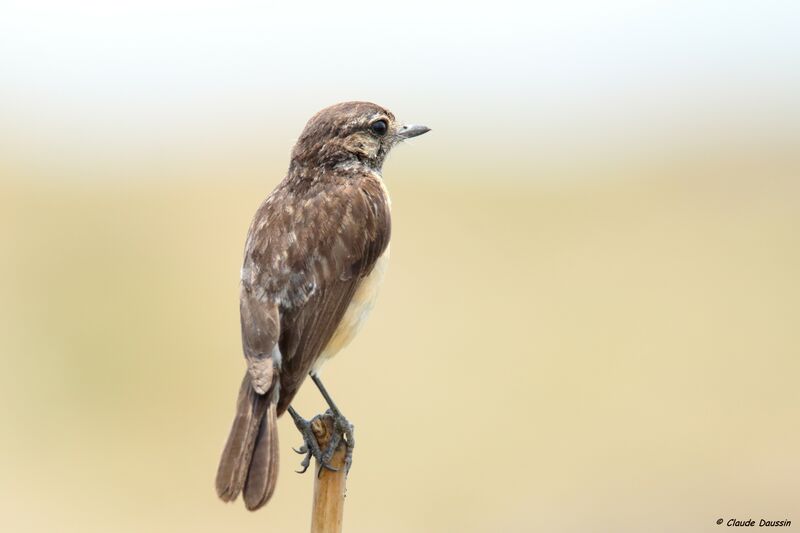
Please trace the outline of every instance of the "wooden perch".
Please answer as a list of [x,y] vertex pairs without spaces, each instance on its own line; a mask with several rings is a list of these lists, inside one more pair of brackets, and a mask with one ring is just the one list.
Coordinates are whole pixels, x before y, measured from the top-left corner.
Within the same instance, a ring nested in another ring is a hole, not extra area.
[[[343,439],[333,454],[330,465],[339,471],[332,471],[323,467],[318,476],[321,466],[316,463],[311,526],[311,533],[341,533],[342,529],[343,512],[346,487],[346,469],[345,464],[346,447]],[[312,430],[318,442],[320,449],[326,449],[334,432],[334,424],[333,417],[329,414],[323,414],[314,418],[311,423]]]

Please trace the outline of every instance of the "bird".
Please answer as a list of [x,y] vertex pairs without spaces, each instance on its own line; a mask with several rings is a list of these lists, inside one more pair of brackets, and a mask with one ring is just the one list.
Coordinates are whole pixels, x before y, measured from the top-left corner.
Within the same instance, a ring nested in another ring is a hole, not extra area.
[[240,315],[242,346],[247,368],[239,389],[235,417],[216,472],[216,493],[225,502],[234,501],[241,492],[246,509],[253,511],[265,505],[274,493],[278,471],[278,447],[277,418],[288,411],[301,432],[305,443],[299,450],[307,455],[301,464],[307,469],[312,454],[321,467],[333,469],[328,463],[334,450],[320,450],[307,422],[290,405],[307,376],[316,384],[335,418],[336,433],[347,446],[348,469],[354,443],[351,423],[342,415],[322,383],[319,373],[322,365],[353,340],[374,305],[388,260],[391,231],[391,203],[382,176],[382,166],[389,152],[397,143],[431,131],[427,126],[400,124],[389,110],[370,102],[353,101],[335,104],[316,113],[306,125],[292,150],[287,174],[257,209],[247,233],[240,283]]

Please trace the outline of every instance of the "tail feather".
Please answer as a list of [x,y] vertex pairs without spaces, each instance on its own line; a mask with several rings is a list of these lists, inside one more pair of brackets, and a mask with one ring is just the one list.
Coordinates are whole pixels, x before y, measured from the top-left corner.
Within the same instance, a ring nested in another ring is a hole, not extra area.
[[226,502],[235,500],[243,489],[245,493],[245,502],[248,509],[254,510],[264,505],[269,499],[274,491],[278,468],[277,427],[277,387],[273,387],[267,394],[258,394],[253,388],[249,371],[243,379],[237,403],[237,412],[219,464],[216,480],[216,490],[219,497]]
[[260,427],[250,465],[249,471],[243,491],[243,495],[246,508],[253,511],[265,505],[271,497],[275,489],[277,479],[279,458],[278,453],[277,412],[277,398],[273,398],[270,403],[264,420]]

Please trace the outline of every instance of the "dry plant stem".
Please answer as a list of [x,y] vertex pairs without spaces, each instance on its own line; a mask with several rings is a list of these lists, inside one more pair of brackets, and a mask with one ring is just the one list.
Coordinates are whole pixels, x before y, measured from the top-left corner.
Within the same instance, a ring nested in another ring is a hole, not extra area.
[[[338,471],[334,471],[324,468],[317,462],[314,489],[311,528],[311,533],[340,533],[342,529],[343,510],[346,486],[346,473],[345,462],[346,448],[343,438],[330,461],[330,465]],[[334,434],[334,418],[327,413],[314,418],[310,424],[321,450],[325,450]]]

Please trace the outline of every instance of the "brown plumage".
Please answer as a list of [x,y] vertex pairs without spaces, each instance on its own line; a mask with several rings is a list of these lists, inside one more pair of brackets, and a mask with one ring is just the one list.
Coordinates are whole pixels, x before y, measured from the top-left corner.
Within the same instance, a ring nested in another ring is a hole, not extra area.
[[[345,102],[323,110],[310,119],[294,148],[288,174],[257,210],[248,232],[242,270],[240,300],[242,342],[248,370],[241,385],[234,422],[220,462],[216,482],[217,494],[225,501],[232,501],[243,491],[245,506],[252,511],[264,505],[274,492],[278,469],[277,417],[284,413],[309,372],[347,342],[356,333],[336,328],[354,328],[351,320],[341,321],[352,305],[364,305],[357,296],[387,248],[391,233],[390,203],[379,172],[390,148],[399,141],[429,131],[421,126],[396,126],[394,115],[377,105],[364,102]],[[358,320],[369,309],[359,310]]]

